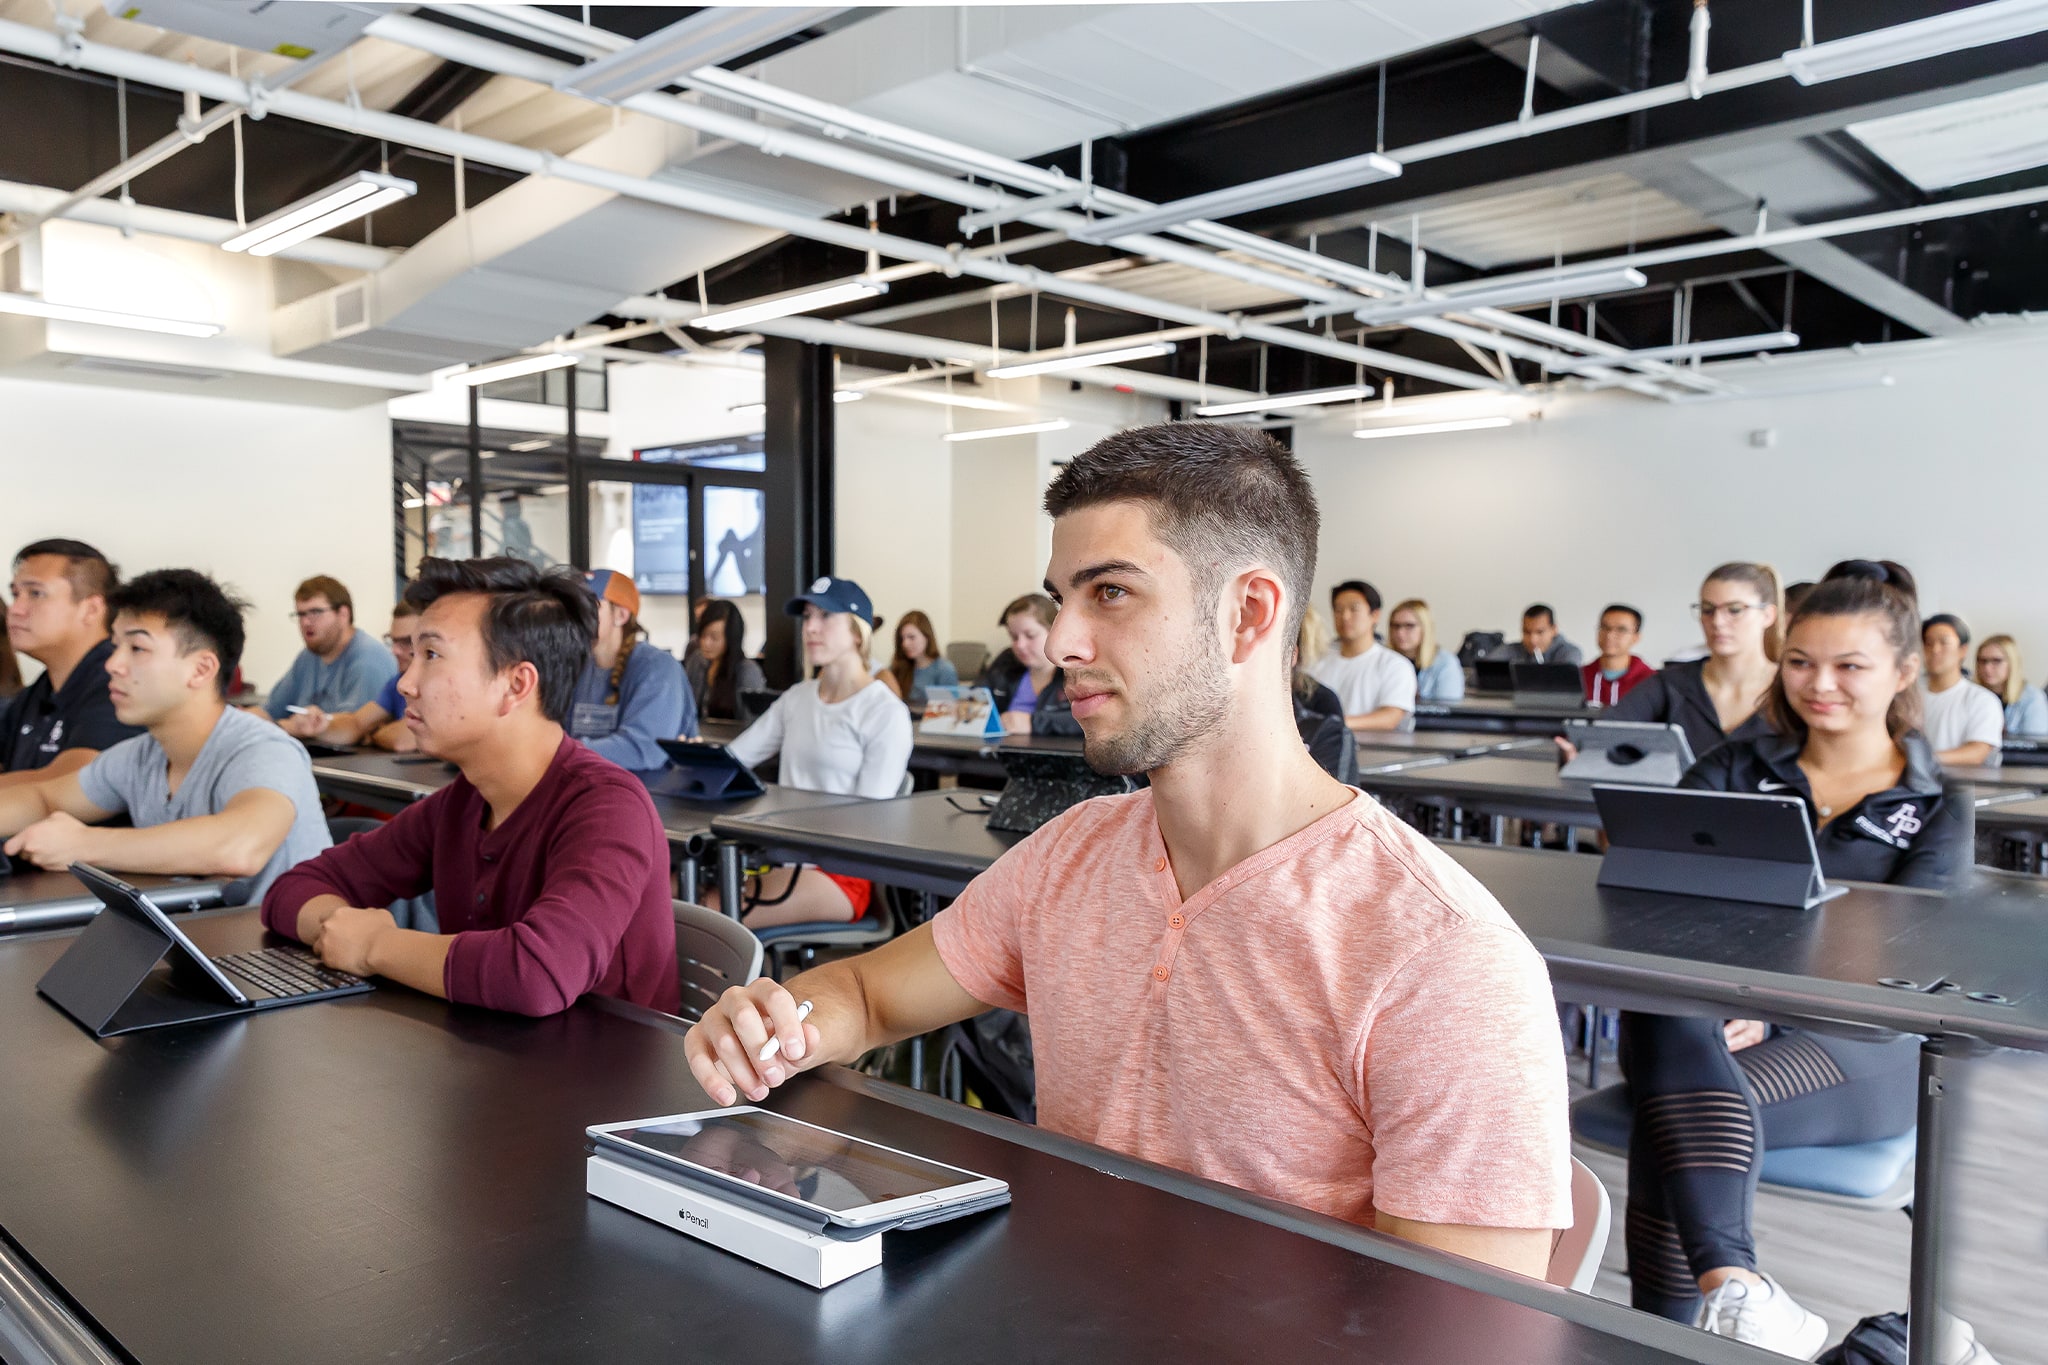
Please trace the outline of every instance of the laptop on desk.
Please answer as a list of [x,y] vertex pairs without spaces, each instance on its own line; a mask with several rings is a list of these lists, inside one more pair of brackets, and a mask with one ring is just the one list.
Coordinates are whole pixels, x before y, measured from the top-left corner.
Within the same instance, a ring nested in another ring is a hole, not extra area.
[[1549,704],[1578,704],[1583,702],[1584,692],[1582,676],[1578,665],[1563,663],[1516,663],[1509,664],[1511,690],[1516,701]]
[[1505,659],[1482,659],[1473,662],[1474,677],[1473,691],[1506,695],[1514,692],[1513,665]]
[[[138,1030],[247,1014],[294,1004],[363,993],[373,989],[367,980],[328,968],[303,947],[272,947],[215,959],[202,952],[167,915],[136,887],[82,862],[69,869],[105,906],[38,983],[37,991],[99,1038]],[[157,969],[168,955],[168,971]]]

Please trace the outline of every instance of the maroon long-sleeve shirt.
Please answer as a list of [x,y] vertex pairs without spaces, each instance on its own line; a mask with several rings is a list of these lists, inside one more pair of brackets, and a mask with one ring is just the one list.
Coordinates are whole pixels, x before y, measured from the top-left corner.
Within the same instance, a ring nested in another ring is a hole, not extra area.
[[674,1013],[680,1002],[666,835],[646,789],[635,777],[566,736],[542,780],[499,828],[486,831],[487,803],[467,778],[459,778],[381,827],[328,850],[279,877],[263,900],[262,921],[273,930],[296,937],[298,911],[315,896],[334,894],[352,905],[378,906],[433,890],[442,934],[452,934],[443,983],[450,1000],[536,1016],[562,1011],[591,991]]

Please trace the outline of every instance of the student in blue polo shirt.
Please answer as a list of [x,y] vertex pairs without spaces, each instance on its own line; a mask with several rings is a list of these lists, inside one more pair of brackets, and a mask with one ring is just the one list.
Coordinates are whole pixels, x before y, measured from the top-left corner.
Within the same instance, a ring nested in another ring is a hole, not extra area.
[[668,764],[658,740],[694,737],[698,732],[697,706],[681,665],[672,655],[648,643],[637,618],[641,603],[639,591],[630,576],[602,568],[585,574],[585,582],[597,600],[598,624],[596,643],[574,692],[568,731],[596,753],[631,771],[655,771]]
[[98,753],[142,731],[117,719],[109,693],[106,665],[113,648],[108,636],[107,596],[118,587],[118,570],[97,550],[81,541],[52,539],[29,544],[15,557],[6,632],[12,647],[43,665],[43,674],[0,706],[0,790],[64,775],[84,768]]
[[[1743,1020],[1680,1018],[1624,1012],[1620,1053],[1633,1106],[1626,1232],[1634,1306],[1800,1359],[1811,1359],[1829,1336],[1828,1325],[1757,1269],[1751,1207],[1763,1153],[1776,1148],[1863,1143],[1899,1136],[1915,1125],[1917,1039],[1868,1044]],[[1799,604],[1763,707],[1773,731],[1731,739],[1695,764],[1681,785],[1709,790],[1791,794],[1805,803],[1827,878],[1946,888],[1971,865],[1966,805],[1945,795],[1933,749],[1919,731],[1920,623],[1913,578],[1897,564],[1853,561],[1838,566]]]

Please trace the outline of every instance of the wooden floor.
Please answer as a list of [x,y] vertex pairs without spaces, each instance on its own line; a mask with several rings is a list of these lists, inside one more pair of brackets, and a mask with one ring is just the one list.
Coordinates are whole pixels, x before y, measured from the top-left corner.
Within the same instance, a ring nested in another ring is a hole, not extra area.
[[[2048,1055],[2001,1053],[1974,1062],[1952,1173],[1950,1307],[1971,1324],[2002,1365],[2048,1365]],[[1861,1317],[1907,1307],[1909,1221],[1903,1213],[1862,1213],[1802,1202],[1763,1190],[1757,1199],[1756,1228],[1760,1264],[1806,1307],[1825,1316],[1832,1329],[1831,1344]],[[1629,1296],[1622,1232],[1625,1197],[1625,1162],[1583,1149],[1577,1154],[1601,1177],[1614,1203],[1614,1229],[1594,1293],[1626,1304]]]

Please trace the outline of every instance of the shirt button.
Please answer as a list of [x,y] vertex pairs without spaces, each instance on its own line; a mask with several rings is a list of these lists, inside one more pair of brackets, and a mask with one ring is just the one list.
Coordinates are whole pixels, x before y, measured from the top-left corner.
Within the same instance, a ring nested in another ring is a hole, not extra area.
[[1184,927],[1186,921],[1184,915],[1177,913],[1169,917],[1169,926],[1173,929],[1178,930]]
[[476,897],[476,903],[479,905],[484,905],[486,898],[484,893],[479,892]]
[[1154,872],[1164,872],[1167,867],[1167,859],[1162,857],[1155,863]]
[[1154,967],[1153,974],[1155,979],[1162,982],[1168,979],[1169,973],[1168,968],[1162,964]]

